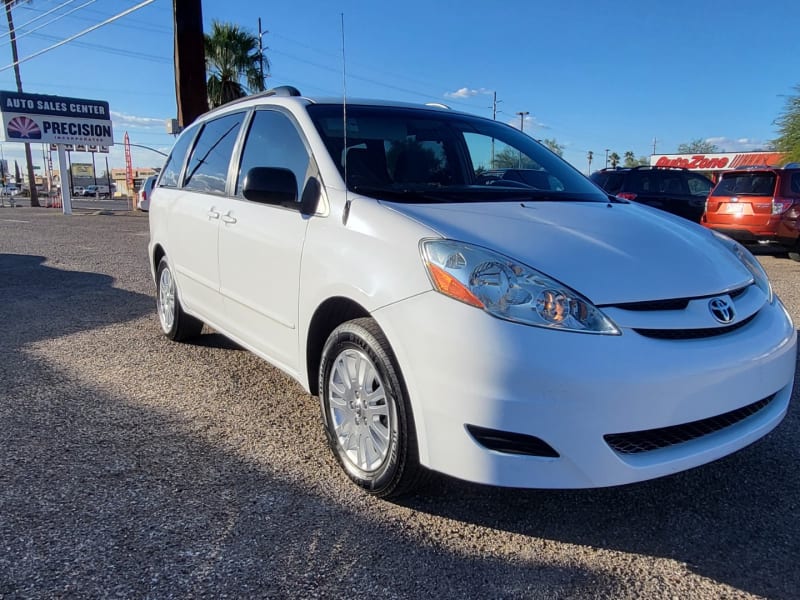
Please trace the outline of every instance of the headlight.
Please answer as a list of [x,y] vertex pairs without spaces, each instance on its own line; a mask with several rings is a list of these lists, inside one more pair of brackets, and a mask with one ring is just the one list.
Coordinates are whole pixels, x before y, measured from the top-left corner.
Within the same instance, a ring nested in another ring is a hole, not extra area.
[[421,244],[423,260],[434,289],[452,298],[484,310],[495,317],[523,324],[567,331],[616,335],[621,333],[614,323],[589,301],[573,290],[537,271],[500,254],[469,244],[448,240],[424,240]]
[[765,293],[770,304],[774,301],[774,293],[768,277],[764,269],[758,260],[743,246],[739,243],[725,235],[712,230],[713,235],[724,245],[735,254],[752,275],[755,283]]

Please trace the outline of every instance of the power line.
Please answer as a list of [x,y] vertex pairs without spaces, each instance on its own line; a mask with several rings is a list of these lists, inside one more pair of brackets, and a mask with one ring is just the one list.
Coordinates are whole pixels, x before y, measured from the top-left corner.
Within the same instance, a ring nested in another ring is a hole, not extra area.
[[[110,53],[131,58],[136,58],[166,64],[172,64],[172,60],[166,57],[148,54],[105,45],[86,42],[79,42],[77,41],[72,44],[78,47],[100,50],[104,52]],[[58,37],[40,33],[35,33],[34,37],[41,39],[53,41],[59,39]]]
[[[105,88],[103,87],[97,87],[93,85],[91,91],[104,92],[110,92],[131,94],[169,98],[174,98],[174,95],[169,93],[147,91],[146,89]],[[29,81],[26,78],[26,85],[34,86],[42,90],[52,89],[56,92],[55,95],[58,95],[58,91],[68,89],[81,90],[85,92],[86,85],[54,84],[51,82]]]
[[[57,16],[31,30],[24,31],[20,34],[16,35],[16,39],[18,40],[39,30],[70,15],[75,12],[95,2],[97,0],[88,0],[87,2],[67,12]],[[20,29],[15,27],[16,30]]]
[[[386,83],[367,77],[359,75],[349,74],[349,79],[355,79],[397,91],[435,100],[441,102],[441,96],[426,93]],[[273,49],[270,51],[275,54],[281,55],[296,61],[316,67],[331,72],[338,73],[342,69],[322,64],[306,59],[301,58],[291,54]],[[471,104],[448,99],[450,104],[457,104],[474,108]]]
[[[15,25],[15,31],[22,29],[35,22],[49,15],[63,7],[76,1],[77,0],[67,0],[61,4],[26,22],[20,25]],[[0,34],[0,39],[10,35],[10,31]],[[17,40],[18,38],[21,36],[17,36]]]
[[[269,34],[275,38],[282,39],[296,45],[316,53],[332,59],[336,58],[336,53],[332,51],[323,50],[287,36],[271,31]],[[389,76],[393,78],[398,78],[421,85],[428,87],[435,87],[433,83],[411,78],[406,75],[384,71],[375,71],[381,74]],[[356,61],[350,61],[350,65],[356,65],[367,68],[374,71],[374,68],[370,65]]]
[[14,66],[28,61],[56,48],[68,43],[118,19],[123,17],[150,4],[156,0],[144,0],[143,2],[112,17],[100,23],[88,28],[53,45],[32,54],[27,57],[18,60],[4,67],[0,68],[0,72],[13,68]]
[[[143,31],[147,31],[153,33],[172,33],[172,29],[155,25],[150,22],[133,19],[127,19],[122,23],[115,23],[114,26],[122,28]],[[93,9],[87,9],[82,12],[83,15],[89,16],[93,15],[104,19],[110,16],[107,12]],[[85,24],[87,21],[76,15],[69,15],[69,18],[77,20]],[[25,6],[26,10],[37,11],[43,10],[29,6]],[[77,0],[68,0],[71,2]]]

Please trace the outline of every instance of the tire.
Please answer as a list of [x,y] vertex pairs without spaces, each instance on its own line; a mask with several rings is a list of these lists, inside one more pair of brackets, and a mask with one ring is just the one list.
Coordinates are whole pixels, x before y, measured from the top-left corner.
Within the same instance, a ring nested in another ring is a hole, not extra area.
[[323,422],[330,447],[337,460],[351,480],[372,495],[383,498],[396,497],[411,491],[421,483],[426,470],[419,464],[417,441],[412,413],[401,374],[388,341],[376,322],[369,318],[361,318],[344,323],[335,329],[324,346],[319,374],[319,388]]
[[157,292],[156,296],[158,317],[162,330],[167,337],[174,341],[183,341],[198,336],[203,328],[203,322],[185,313],[182,308],[178,297],[177,290],[172,272],[165,256],[159,262],[157,273]]

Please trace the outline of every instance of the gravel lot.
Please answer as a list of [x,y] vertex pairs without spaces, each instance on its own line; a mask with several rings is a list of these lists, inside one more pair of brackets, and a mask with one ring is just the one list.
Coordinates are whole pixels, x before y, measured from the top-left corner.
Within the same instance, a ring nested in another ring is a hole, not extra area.
[[[368,498],[349,483],[326,448],[316,400],[275,369],[211,331],[192,344],[172,344],[159,333],[146,257],[147,219],[132,213],[63,215],[53,209],[7,208],[0,210],[0,598],[132,597],[137,598],[265,597],[274,598],[797,598],[800,594],[800,471],[800,421],[796,397],[785,422],[765,439],[735,455],[694,471],[642,484],[600,490],[550,491],[494,489],[436,476],[422,494],[394,503]],[[761,259],[796,322],[800,323],[800,264],[779,256],[761,255]]]

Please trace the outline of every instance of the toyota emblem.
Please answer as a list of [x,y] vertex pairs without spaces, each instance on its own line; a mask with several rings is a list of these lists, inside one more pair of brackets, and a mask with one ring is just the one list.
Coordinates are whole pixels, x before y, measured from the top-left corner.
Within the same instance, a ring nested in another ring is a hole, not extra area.
[[721,323],[726,324],[731,323],[735,316],[734,308],[730,300],[724,297],[717,297],[709,301],[709,309],[714,318]]

